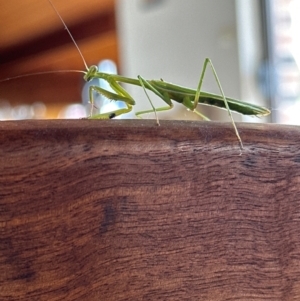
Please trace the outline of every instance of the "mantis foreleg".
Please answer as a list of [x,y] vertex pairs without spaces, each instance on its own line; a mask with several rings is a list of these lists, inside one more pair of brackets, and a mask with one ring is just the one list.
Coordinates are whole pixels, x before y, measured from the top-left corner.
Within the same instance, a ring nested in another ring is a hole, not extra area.
[[[113,75],[105,79],[109,84],[110,86],[116,93],[108,91],[100,87],[96,86],[90,86],[89,91],[89,98],[92,106],[90,119],[111,119],[118,116],[132,111],[132,106],[135,105],[135,101],[133,99],[126,90],[113,79]],[[94,100],[93,93],[94,91],[102,95],[110,100],[118,101],[122,101],[126,106],[126,108],[120,109],[106,113],[96,114],[97,115],[92,115],[92,111],[94,106]]]

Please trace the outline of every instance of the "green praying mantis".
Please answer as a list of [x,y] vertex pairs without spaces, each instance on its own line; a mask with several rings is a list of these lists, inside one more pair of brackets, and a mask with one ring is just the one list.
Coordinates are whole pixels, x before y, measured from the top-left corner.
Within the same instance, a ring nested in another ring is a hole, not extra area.
[[[84,58],[70,31],[51,0],[48,0],[64,26],[78,51],[85,67],[87,71],[77,70],[70,70],[67,72],[79,72],[84,74],[84,81],[90,81],[93,79],[102,79],[107,82],[114,92],[109,91],[95,85],[89,86],[89,98],[91,105],[91,112],[88,119],[112,119],[121,115],[132,111],[135,101],[127,91],[122,87],[120,83],[130,84],[142,87],[148,99],[152,109],[135,113],[137,117],[147,113],[154,113],[156,117],[156,121],[159,126],[159,121],[157,116],[157,112],[169,110],[173,108],[172,100],[179,103],[199,116],[204,120],[210,120],[196,109],[199,103],[226,109],[228,113],[241,149],[243,149],[243,143],[231,113],[233,111],[246,115],[261,116],[266,116],[270,114],[270,110],[264,107],[244,102],[231,98],[225,96],[215,69],[210,59],[206,58],[202,69],[199,82],[196,89],[192,89],[169,83],[163,80],[147,80],[140,76],[135,79],[122,76],[115,74],[111,74],[99,72],[97,66],[88,67]],[[98,93],[112,101],[122,101],[126,107],[109,112],[93,115],[94,101],[94,92]],[[205,92],[201,90],[204,77],[208,66],[210,66],[220,91],[220,95]],[[163,107],[155,108],[146,90],[151,91],[167,104]]]

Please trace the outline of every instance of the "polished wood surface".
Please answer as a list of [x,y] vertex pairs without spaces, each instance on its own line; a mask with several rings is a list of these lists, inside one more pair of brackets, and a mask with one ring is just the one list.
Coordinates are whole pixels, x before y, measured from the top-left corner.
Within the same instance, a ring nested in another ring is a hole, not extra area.
[[0,300],[242,300],[300,300],[300,127],[259,124],[237,124],[245,147],[241,155],[236,137],[230,123],[162,121],[159,128],[153,120],[112,120],[108,121],[72,120],[55,120],[51,121],[25,121],[0,123]]

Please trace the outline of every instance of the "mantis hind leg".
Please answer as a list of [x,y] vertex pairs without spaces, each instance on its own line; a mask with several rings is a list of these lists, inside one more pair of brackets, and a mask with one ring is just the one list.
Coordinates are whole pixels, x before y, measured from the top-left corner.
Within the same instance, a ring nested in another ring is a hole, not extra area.
[[221,84],[214,67],[211,60],[207,57],[204,62],[203,68],[201,74],[198,86],[196,92],[194,102],[194,110],[195,110],[198,104],[201,90],[201,88],[206,70],[206,69],[209,64],[211,68],[221,94],[224,101],[225,106],[227,110],[233,126],[236,135],[240,145],[240,148],[243,149],[243,144],[238,131],[231,113],[229,106],[222,88]]

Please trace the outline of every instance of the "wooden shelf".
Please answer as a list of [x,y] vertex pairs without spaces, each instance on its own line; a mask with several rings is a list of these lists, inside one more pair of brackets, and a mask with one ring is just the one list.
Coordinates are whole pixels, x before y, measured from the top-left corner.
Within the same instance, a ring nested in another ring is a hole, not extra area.
[[241,154],[231,123],[162,121],[159,128],[154,121],[132,120],[53,120],[42,121],[0,122],[1,157],[0,190],[0,300],[69,300],[121,300],[300,300],[300,127],[294,126],[237,123],[245,148]]
[[[0,25],[2,29],[0,36],[0,80],[32,72],[75,69],[84,71],[84,65],[75,47],[55,12],[47,1],[34,0],[26,1],[26,8],[15,9],[25,3],[13,0],[4,4],[0,14]],[[118,46],[115,19],[114,0],[97,1],[93,0],[85,1],[64,2],[54,1],[55,6],[62,16],[85,57],[88,65],[96,64],[101,60],[107,58],[118,63]],[[0,99],[8,99],[12,104],[23,103],[31,103],[37,101],[63,103],[68,103],[81,100],[80,92],[82,84],[82,74],[64,74],[64,77],[60,76],[56,79],[52,76],[34,76],[0,83]]]

